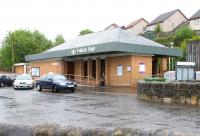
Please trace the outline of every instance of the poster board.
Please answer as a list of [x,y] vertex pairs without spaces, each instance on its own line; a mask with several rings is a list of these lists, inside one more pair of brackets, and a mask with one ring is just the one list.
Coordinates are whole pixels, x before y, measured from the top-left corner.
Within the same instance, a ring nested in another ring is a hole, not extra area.
[[122,76],[123,74],[123,66],[122,65],[118,65],[117,68],[117,76]]
[[139,73],[145,73],[145,64],[144,63],[140,63],[139,66]]
[[41,76],[40,75],[40,68],[38,67],[32,67],[31,70],[31,75],[37,77]]
[[132,67],[131,66],[127,66],[127,70],[129,73],[132,69]]

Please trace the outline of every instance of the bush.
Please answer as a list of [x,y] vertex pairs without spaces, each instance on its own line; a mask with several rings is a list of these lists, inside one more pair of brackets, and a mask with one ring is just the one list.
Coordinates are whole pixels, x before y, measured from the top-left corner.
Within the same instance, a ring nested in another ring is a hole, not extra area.
[[165,78],[155,77],[145,77],[144,81],[147,82],[165,82],[167,80]]

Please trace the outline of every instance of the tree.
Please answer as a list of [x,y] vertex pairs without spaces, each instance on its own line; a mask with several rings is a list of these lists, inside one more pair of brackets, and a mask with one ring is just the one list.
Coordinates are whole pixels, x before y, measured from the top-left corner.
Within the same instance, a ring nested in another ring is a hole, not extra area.
[[61,44],[65,42],[65,40],[61,34],[58,34],[55,39],[55,43],[54,41],[53,46],[56,46]]
[[81,33],[78,35],[85,35],[91,33],[93,33],[93,31],[89,29],[85,29],[79,32]]
[[190,39],[195,36],[196,36],[196,33],[187,26],[185,27],[184,27],[179,30],[175,33],[175,36],[174,45],[180,47],[182,42],[186,39]]
[[14,63],[26,62],[25,61],[25,57],[26,55],[39,53],[44,51],[51,47],[52,47],[52,42],[45,37],[46,36],[42,34],[38,31],[36,31],[32,32],[28,30],[24,30],[20,29],[13,32],[9,32],[5,38],[4,39],[2,44],[2,48],[0,54],[0,65],[1,69],[7,70],[11,70],[12,67]]
[[155,32],[158,38],[159,36],[160,38],[160,34],[162,33],[162,30],[159,23],[157,23],[155,30]]

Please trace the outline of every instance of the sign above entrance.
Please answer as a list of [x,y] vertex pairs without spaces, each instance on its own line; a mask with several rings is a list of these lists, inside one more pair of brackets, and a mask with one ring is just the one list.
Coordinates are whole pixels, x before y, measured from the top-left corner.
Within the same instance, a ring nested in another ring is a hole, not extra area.
[[84,53],[90,53],[95,51],[95,47],[93,46],[90,46],[86,47],[76,48],[71,50],[71,54],[74,55]]

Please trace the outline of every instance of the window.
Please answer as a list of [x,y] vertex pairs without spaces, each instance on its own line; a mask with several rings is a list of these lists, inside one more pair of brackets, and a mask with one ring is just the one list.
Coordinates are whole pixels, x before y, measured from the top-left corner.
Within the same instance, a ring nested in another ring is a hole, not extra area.
[[45,75],[41,77],[40,80],[44,80],[43,81],[47,80],[47,76]]
[[174,27],[174,23],[172,23],[172,29]]
[[47,75],[47,79],[48,81],[53,80],[53,79],[52,75]]
[[198,25],[199,23],[199,19],[192,20],[193,23],[191,24]]
[[197,26],[199,23],[199,19],[197,19],[196,22]]

